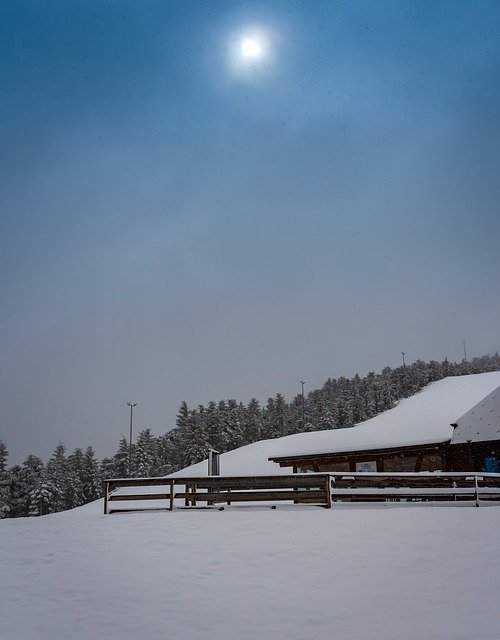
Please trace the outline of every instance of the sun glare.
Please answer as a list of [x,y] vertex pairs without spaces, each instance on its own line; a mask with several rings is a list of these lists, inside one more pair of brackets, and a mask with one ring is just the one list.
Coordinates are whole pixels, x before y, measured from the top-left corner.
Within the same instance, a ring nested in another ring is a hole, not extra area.
[[241,53],[244,58],[249,59],[254,59],[259,58],[262,54],[262,50],[261,46],[257,40],[247,38],[242,41],[241,48]]

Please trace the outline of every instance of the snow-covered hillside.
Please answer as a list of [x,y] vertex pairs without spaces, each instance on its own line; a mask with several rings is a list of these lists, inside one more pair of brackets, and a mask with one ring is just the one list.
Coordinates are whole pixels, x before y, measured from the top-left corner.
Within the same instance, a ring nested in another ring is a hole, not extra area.
[[[451,438],[453,430],[450,425],[500,385],[500,371],[481,374],[447,378],[430,384],[419,393],[400,402],[396,407],[350,429],[329,430],[298,434],[272,440],[260,441],[221,455],[221,474],[226,475],[271,474],[290,473],[290,469],[280,467],[267,459],[274,456],[350,451],[376,447],[386,447],[444,441]],[[208,462],[204,461],[171,475],[184,476],[206,476],[208,471]]]

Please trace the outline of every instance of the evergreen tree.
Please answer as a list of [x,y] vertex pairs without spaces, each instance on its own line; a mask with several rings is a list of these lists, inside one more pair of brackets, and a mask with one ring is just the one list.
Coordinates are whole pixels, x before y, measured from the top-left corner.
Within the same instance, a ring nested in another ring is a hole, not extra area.
[[[123,434],[120,440],[117,451],[113,458],[112,472],[111,476],[115,478],[127,478],[129,475],[129,466],[130,448],[129,443]],[[134,462],[134,457],[132,454],[132,462]],[[132,470],[132,476],[133,474],[133,468]]]
[[102,496],[102,490],[101,477],[99,471],[99,464],[95,456],[95,453],[93,447],[89,446],[85,451],[83,458],[82,475],[81,475],[84,503],[96,500]]
[[1,477],[6,473],[7,469],[7,460],[9,452],[8,451],[6,444],[0,439],[0,477]]
[[65,509],[74,508],[82,505],[86,502],[83,485],[84,463],[84,455],[82,449],[77,447],[67,460],[67,468],[65,481],[66,501]]
[[249,402],[244,412],[243,419],[242,437],[244,445],[257,441],[261,438],[262,428],[262,414],[258,399],[252,398]]
[[210,448],[220,451],[223,447],[223,441],[219,408],[215,402],[211,401],[207,406],[204,416],[205,432],[207,440],[210,445]]
[[0,439],[0,519],[9,517],[11,508],[10,501],[10,484],[7,469],[8,450],[4,442]]
[[207,457],[210,446],[204,426],[203,413],[194,410],[190,412],[188,422],[183,435],[184,445],[184,457],[185,467],[201,461]]
[[21,466],[17,465],[9,470],[11,505],[11,517],[25,517],[30,515],[30,493],[40,484],[43,474],[43,461],[38,457],[30,454],[26,459]]
[[32,490],[28,496],[29,498],[29,510],[28,515],[33,516],[39,516],[53,513],[57,510],[57,505],[60,505],[61,499],[58,488],[48,479],[43,479],[36,488]]
[[75,493],[74,480],[73,474],[70,473],[70,468],[69,463],[66,457],[66,449],[63,443],[59,442],[54,451],[47,465],[47,471],[46,480],[53,488],[53,495],[54,503],[50,506],[51,512],[56,512],[71,508],[74,506],[73,502]]
[[136,456],[136,475],[139,477],[153,477],[156,475],[156,471],[160,464],[158,457],[158,443],[150,428],[147,428],[139,432],[135,450]]

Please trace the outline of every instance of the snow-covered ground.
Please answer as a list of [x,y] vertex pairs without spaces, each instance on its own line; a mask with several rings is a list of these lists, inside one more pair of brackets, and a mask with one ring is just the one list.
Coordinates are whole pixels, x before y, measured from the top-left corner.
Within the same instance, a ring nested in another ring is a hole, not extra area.
[[223,511],[209,510],[103,515],[101,501],[69,512],[37,518],[0,521],[0,640],[156,640],[163,637],[182,640],[311,640],[335,637],[344,640],[495,640],[499,637],[498,606],[500,599],[500,507],[375,507],[335,506],[330,511],[318,507],[278,506],[276,510],[262,507],[230,507]]
[[[331,637],[347,640],[498,640],[500,589],[500,506],[480,507],[377,504],[372,506],[334,504],[333,509],[295,505],[226,507],[224,511],[208,509],[102,515],[102,500],[72,511],[43,517],[0,521],[0,640],[264,640],[318,640]],[[222,474],[289,473],[267,460],[269,456],[357,448],[444,439],[452,435],[449,425],[500,384],[500,373],[447,379],[434,384],[390,411],[349,430],[304,434],[256,443],[221,456]],[[179,475],[206,475],[206,462],[182,471]]]

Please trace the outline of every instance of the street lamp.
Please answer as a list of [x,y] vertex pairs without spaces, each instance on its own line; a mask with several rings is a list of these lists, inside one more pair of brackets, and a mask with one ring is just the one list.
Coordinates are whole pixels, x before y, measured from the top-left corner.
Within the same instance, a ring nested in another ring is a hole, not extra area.
[[305,429],[305,406],[304,389],[305,381],[300,381],[300,382],[302,389],[301,393],[302,397],[302,430],[304,433]]
[[127,402],[127,404],[130,408],[130,425],[129,448],[129,477],[133,476],[132,475],[132,443],[133,421],[133,408],[137,406],[137,403],[135,403]]

